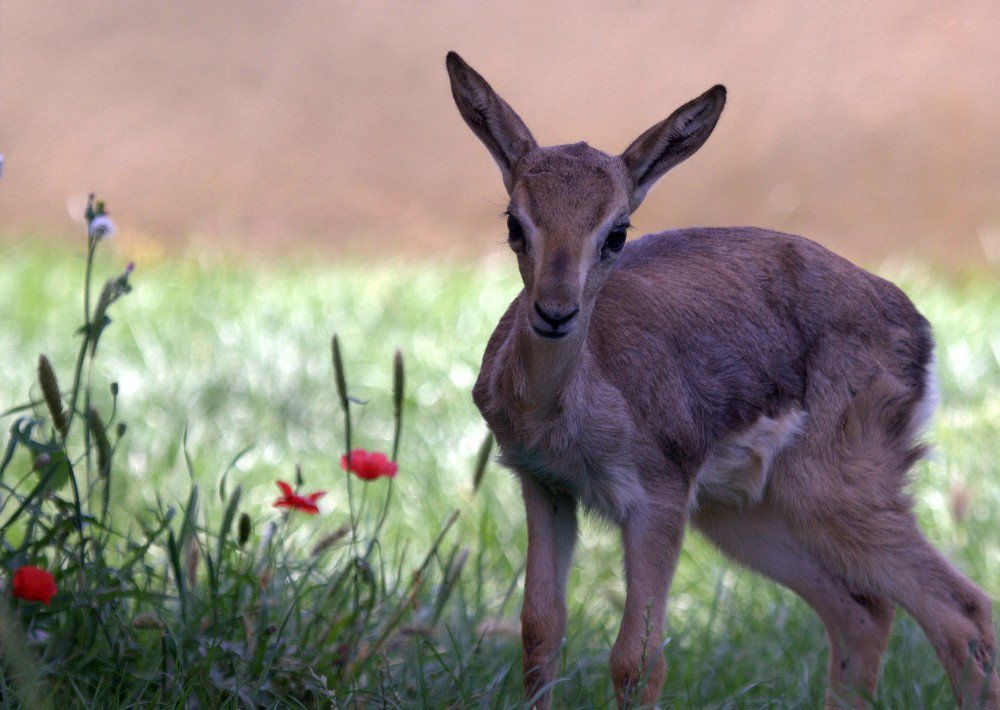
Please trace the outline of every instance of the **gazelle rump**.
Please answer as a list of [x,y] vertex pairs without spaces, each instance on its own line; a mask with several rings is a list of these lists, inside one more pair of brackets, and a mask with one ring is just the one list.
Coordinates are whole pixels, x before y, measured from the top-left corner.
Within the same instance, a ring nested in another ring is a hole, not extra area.
[[511,107],[458,55],[450,52],[446,62],[458,111],[495,159],[509,194],[508,235],[524,285],[490,337],[472,396],[498,442],[502,460],[519,478],[527,511],[528,542],[522,626],[525,693],[539,707],[548,707],[566,623],[566,581],[574,547],[578,504],[616,524],[621,530],[627,593],[624,614],[609,664],[619,703],[654,703],[667,672],[661,645],[666,598],[687,524],[695,527],[732,559],[794,590],[818,613],[826,628],[830,645],[828,703],[862,705],[873,695],[897,603],[920,623],[949,675],[959,703],[1000,709],[990,599],[937,553],[918,530],[905,489],[908,469],[923,452],[917,438],[934,399],[931,327],[898,288],[803,238],[755,228],[685,228],[625,241],[629,218],[655,181],[705,143],[724,108],[726,89],[717,85],[641,135],[618,157],[580,143],[541,148]]

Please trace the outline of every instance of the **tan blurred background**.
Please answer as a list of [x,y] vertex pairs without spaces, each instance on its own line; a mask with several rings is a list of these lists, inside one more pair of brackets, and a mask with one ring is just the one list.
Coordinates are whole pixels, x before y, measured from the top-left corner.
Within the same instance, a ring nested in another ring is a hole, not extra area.
[[125,240],[153,249],[188,244],[231,251],[301,251],[478,255],[501,249],[505,195],[489,156],[460,120],[450,96],[442,59],[454,48],[487,77],[546,145],[582,139],[613,153],[682,103],[718,81],[729,87],[729,104],[716,132],[700,153],[662,180],[633,220],[640,231],[692,224],[753,224],[801,233],[868,264],[891,254],[966,264],[1000,264],[1000,10],[994,2],[666,3],[278,2],[98,2],[6,0],[0,5],[0,150],[7,158],[0,186],[0,230],[7,240],[70,235],[77,229],[67,209],[82,210],[81,195],[93,188],[108,200]]

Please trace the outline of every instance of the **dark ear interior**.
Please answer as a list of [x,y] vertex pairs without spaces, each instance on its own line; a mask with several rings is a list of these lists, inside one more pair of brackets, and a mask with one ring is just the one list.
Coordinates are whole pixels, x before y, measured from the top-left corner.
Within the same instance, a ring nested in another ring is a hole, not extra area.
[[449,52],[446,58],[446,65],[449,75],[453,97],[461,115],[467,124],[488,149],[501,171],[508,193],[512,188],[514,166],[523,155],[537,146],[533,136],[518,115],[490,86],[484,79],[455,52]]
[[725,106],[726,88],[717,84],[702,95],[680,107],[666,119],[650,128],[636,139],[620,156],[630,173],[635,185],[631,209],[636,209],[651,186],[671,168],[689,157],[701,147],[711,134]]

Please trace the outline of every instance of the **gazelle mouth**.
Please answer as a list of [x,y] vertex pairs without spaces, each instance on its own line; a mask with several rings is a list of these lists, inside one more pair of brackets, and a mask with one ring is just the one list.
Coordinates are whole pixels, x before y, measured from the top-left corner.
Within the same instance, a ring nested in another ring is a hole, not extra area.
[[535,334],[543,338],[553,340],[560,339],[568,335],[570,331],[544,330],[539,328],[533,324],[530,325]]

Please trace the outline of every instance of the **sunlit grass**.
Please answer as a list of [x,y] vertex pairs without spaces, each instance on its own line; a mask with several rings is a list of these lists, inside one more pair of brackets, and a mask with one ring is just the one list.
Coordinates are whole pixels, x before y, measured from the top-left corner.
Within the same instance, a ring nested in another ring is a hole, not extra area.
[[[299,463],[308,489],[326,488],[320,522],[297,525],[303,544],[348,520],[346,480],[339,468],[343,431],[332,374],[328,339],[336,331],[341,339],[351,394],[367,403],[355,407],[355,445],[388,451],[392,437],[391,360],[398,347],[407,362],[406,412],[394,498],[380,543],[389,573],[409,573],[454,509],[461,515],[447,539],[447,549],[467,547],[471,553],[460,586],[435,634],[401,639],[363,688],[391,705],[517,704],[520,696],[519,642],[508,633],[483,633],[487,619],[514,629],[521,591],[515,586],[524,560],[524,519],[515,483],[503,470],[491,465],[481,489],[473,494],[472,466],[485,429],[469,397],[485,341],[519,284],[512,264],[346,264],[282,263],[252,266],[190,259],[136,266],[131,295],[117,304],[93,380],[118,380],[120,414],[129,425],[121,474],[129,483],[117,489],[112,511],[123,519],[156,503],[183,504],[191,481],[181,446],[185,435],[196,478],[210,492],[232,457],[249,446],[228,478],[244,487],[243,506],[259,524],[272,517],[276,478],[290,479]],[[936,327],[942,402],[932,433],[937,455],[916,467],[914,487],[918,515],[930,539],[995,598],[1000,592],[1000,471],[995,456],[1000,430],[1000,283],[984,276],[948,281],[929,271],[910,268],[892,273]],[[823,693],[826,641],[819,621],[793,596],[730,565],[693,534],[685,548],[671,596],[666,706],[814,706]],[[34,373],[39,352],[45,352],[60,373],[71,371],[77,343],[65,336],[81,323],[79,296],[83,257],[28,249],[7,251],[1,263],[0,410],[39,394]],[[616,535],[603,525],[586,522],[570,582],[570,626],[557,702],[570,707],[606,703],[612,696],[606,666],[624,592]],[[903,618],[892,637],[882,689],[885,707],[918,707],[950,703],[950,690],[930,648],[912,621]],[[99,267],[108,272],[120,267],[113,255],[101,255]],[[376,506],[382,481],[363,488]]]

